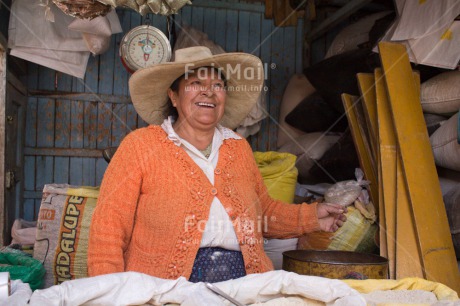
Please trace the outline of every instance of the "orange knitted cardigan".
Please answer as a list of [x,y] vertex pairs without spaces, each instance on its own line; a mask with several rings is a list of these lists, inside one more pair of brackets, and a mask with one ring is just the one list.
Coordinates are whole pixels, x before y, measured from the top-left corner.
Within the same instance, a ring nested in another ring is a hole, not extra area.
[[226,139],[220,148],[218,164],[215,169],[215,183],[213,187],[202,171],[181,147],[175,146],[160,126],[150,126],[135,131],[126,136],[110,163],[103,178],[97,205],[92,218],[88,251],[88,272],[90,276],[125,271],[137,271],[161,278],[175,279],[182,275],[189,279],[213,198],[218,197],[231,218],[242,252],[247,273],[260,273],[274,269],[270,260],[265,254],[263,247],[263,236],[270,238],[291,238],[320,229],[316,212],[316,204],[293,205],[274,200],[268,194],[247,140]]

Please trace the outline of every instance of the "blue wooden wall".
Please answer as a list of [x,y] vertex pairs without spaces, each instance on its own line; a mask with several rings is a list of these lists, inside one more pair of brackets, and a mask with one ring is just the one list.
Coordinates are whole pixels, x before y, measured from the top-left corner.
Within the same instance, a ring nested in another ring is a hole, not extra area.
[[[64,183],[94,186],[99,185],[107,165],[101,154],[104,148],[118,145],[128,132],[146,125],[137,115],[129,100],[128,82],[129,76],[118,58],[118,49],[123,33],[112,36],[111,47],[103,56],[90,57],[84,81],[32,63],[28,64],[27,86],[29,90],[64,91],[78,93],[94,93],[100,95],[107,95],[108,99],[71,99],[30,96],[28,100],[25,157],[25,197],[20,217],[30,220],[36,219],[40,204],[43,186],[50,183]],[[222,1],[221,6],[226,8],[203,7],[198,0],[191,6],[185,6],[175,18],[177,30],[182,25],[190,25],[208,34],[210,39],[222,46],[227,51],[243,51],[259,56],[263,62],[268,64],[268,79],[267,106],[270,116],[262,122],[261,131],[248,139],[254,150],[264,151],[276,149],[277,122],[282,95],[291,75],[302,71],[301,55],[303,34],[302,19],[296,27],[275,28],[273,20],[264,19],[264,5],[260,3],[241,3],[233,1]],[[132,28],[144,23],[145,19],[132,10],[118,10],[118,15],[125,33]],[[166,32],[166,17],[151,15],[152,25]],[[214,0],[214,6],[219,6],[219,2]]]

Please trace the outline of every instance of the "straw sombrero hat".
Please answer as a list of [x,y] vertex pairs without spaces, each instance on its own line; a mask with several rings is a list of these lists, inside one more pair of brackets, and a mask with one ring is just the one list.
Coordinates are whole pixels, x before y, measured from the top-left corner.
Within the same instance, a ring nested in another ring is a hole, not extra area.
[[250,112],[256,103],[263,86],[264,72],[261,60],[256,56],[245,53],[228,53],[213,55],[207,47],[198,46],[176,50],[174,62],[168,62],[151,66],[137,71],[132,75],[129,81],[129,86],[132,102],[139,116],[148,123],[157,125],[162,123],[167,116],[169,110],[167,90],[176,79],[190,70],[206,66],[216,67],[221,70],[227,80],[227,94],[225,110],[221,123],[222,125],[234,130]]

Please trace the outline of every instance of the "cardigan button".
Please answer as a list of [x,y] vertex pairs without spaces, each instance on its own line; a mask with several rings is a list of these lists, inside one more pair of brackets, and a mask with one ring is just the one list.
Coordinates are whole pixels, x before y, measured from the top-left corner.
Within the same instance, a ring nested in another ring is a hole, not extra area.
[[217,192],[218,193],[216,188],[212,188],[211,190],[211,194],[215,196],[216,194],[217,196]]
[[218,175],[221,174],[221,169],[220,168],[216,168],[214,172],[216,172],[214,173]]

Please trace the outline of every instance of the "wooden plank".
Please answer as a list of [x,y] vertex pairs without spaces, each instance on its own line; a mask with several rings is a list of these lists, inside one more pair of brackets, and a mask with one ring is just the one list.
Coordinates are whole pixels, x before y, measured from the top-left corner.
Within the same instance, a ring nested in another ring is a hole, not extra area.
[[[266,78],[265,83],[269,91],[265,92],[266,97],[266,110],[269,115],[269,111],[272,99],[271,95],[272,87],[272,71],[271,67],[273,63],[272,61],[271,54],[272,34],[274,30],[274,26],[272,20],[262,18],[261,29],[260,57],[262,61],[266,66],[264,66]],[[258,146],[256,148],[261,151],[268,151],[270,147],[268,132],[270,121],[274,118],[267,116],[268,117],[261,122],[261,131],[257,135],[257,142]],[[276,118],[276,122],[279,120]],[[275,143],[276,146],[276,140]]]
[[180,24],[175,24],[182,26],[191,25],[192,21],[192,6],[186,6],[182,8],[179,13],[181,18],[180,19]]
[[106,161],[102,158],[98,158],[96,161],[96,170],[95,181],[95,185],[100,185],[102,181],[102,179],[108,165]]
[[[24,193],[24,197],[26,200],[31,199],[41,199],[43,194],[42,192],[38,191],[25,191]],[[33,207],[33,203],[32,201],[32,205]]]
[[383,78],[381,69],[375,69],[375,87],[376,93],[379,142],[379,148],[380,164],[382,176],[381,178],[382,182],[383,200],[380,205],[379,213],[380,221],[383,225],[386,232],[381,235],[381,241],[386,238],[387,257],[389,261],[389,273],[391,279],[395,279],[396,275],[396,203],[397,199],[396,188],[396,173],[397,157],[396,150],[397,148],[396,137],[394,133],[393,121],[385,87],[385,81]]
[[226,36],[226,32],[231,30],[232,29],[227,29],[225,26],[227,15],[227,14],[226,10],[221,9],[217,9],[216,11],[215,20],[215,25],[217,29],[219,29],[218,33],[216,33],[215,38],[215,43],[222,47],[224,50],[225,48]]
[[201,31],[204,31],[203,24],[204,20],[204,9],[201,7],[197,7],[193,6],[192,9],[192,23],[191,25],[195,28]]
[[[378,130],[377,111],[376,96],[375,83],[375,79],[373,74],[361,73],[357,73],[358,84],[362,98],[364,113],[370,137],[370,143],[375,160],[379,159],[378,158]],[[379,203],[373,203],[377,205]]]
[[304,26],[304,22],[303,18],[298,20],[298,25],[296,28],[296,39],[295,43],[296,57],[296,67],[295,72],[300,75],[303,71],[303,40],[304,36],[303,31]]
[[278,121],[280,110],[280,105],[288,79],[282,74],[284,46],[279,42],[284,41],[284,28],[277,28],[273,32],[271,42],[271,59],[269,62],[276,65],[275,69],[271,71],[270,94],[270,100],[269,109],[270,118],[268,130],[268,143],[269,149],[276,148],[276,144],[278,131]]
[[[56,100],[55,139],[54,146],[58,148],[69,148],[70,146],[71,116],[70,101],[62,99]],[[69,177],[69,173],[70,161],[68,157],[56,157],[54,160],[54,172],[53,183],[58,183],[63,184],[68,183]],[[58,81],[58,90],[64,90],[72,87],[72,77],[65,74],[60,74]]]
[[112,132],[110,144],[110,146],[115,147],[113,146],[118,146],[126,134],[126,105],[115,105],[112,109],[112,124],[111,128]]
[[96,176],[95,178],[96,170],[96,160],[93,158],[82,158],[82,183],[80,183],[84,186],[95,186],[96,184]]
[[[99,84],[98,80],[99,72],[99,60],[100,56],[90,56],[88,61],[87,68],[85,74],[83,87],[84,92],[91,93],[99,93],[98,89]],[[107,89],[103,87],[102,87],[100,92],[105,93],[112,94],[112,91],[109,92],[103,91]],[[103,67],[104,70],[108,67]]]
[[362,124],[364,120],[362,112],[362,108],[359,98],[348,94],[342,94],[342,99],[348,121],[355,146],[360,162],[360,166],[364,173],[365,179],[371,182],[370,187],[369,185],[371,199],[374,201],[378,201],[378,176],[376,164],[372,157],[372,154],[365,128]]
[[[237,31],[234,30],[238,28],[238,12],[233,10],[229,10],[228,12],[227,10],[227,19],[225,28],[227,29],[226,32],[226,40],[225,47],[224,47],[227,52],[233,52],[237,51],[237,42],[238,38],[237,35]],[[233,1],[232,4],[234,4]]]
[[111,121],[112,113],[110,105],[105,104],[101,103],[98,103],[98,112],[97,135],[97,149],[103,149],[108,148],[110,145],[111,125]]
[[73,101],[79,101],[92,102],[96,101],[101,103],[126,104],[132,103],[131,98],[127,95],[123,95],[101,94],[95,93],[73,92],[67,92],[39,90],[29,90],[29,97],[41,98],[48,99],[61,99]]
[[53,171],[54,169],[54,158],[50,156],[39,156],[36,160],[36,171],[35,190],[40,191],[44,190],[43,189],[45,184],[48,184],[53,183],[53,179],[54,175]]
[[95,149],[97,145],[96,142],[96,135],[95,131],[97,130],[97,107],[98,103],[94,102],[84,102],[83,105],[84,109],[83,120],[83,147],[86,148]]
[[[127,97],[129,100],[126,101],[126,103],[130,103],[128,88],[128,80],[130,75],[123,65],[119,57],[119,53],[114,54],[115,58],[114,63],[114,68],[113,81],[114,85],[113,92],[114,95],[120,97]],[[111,37],[115,42],[116,50],[118,53],[119,47],[120,43],[124,35],[130,28],[131,18],[131,14],[125,11],[120,11],[122,12],[117,12],[120,22],[123,30],[124,28],[124,33],[119,33]],[[107,100],[103,100],[101,101],[108,102]],[[93,101],[99,101],[98,99]]]
[[[261,50],[260,45],[261,47],[261,26],[262,14],[258,13],[250,13],[248,17],[249,19],[249,30],[248,28],[249,35],[249,39],[247,52],[252,54],[260,58]],[[257,134],[252,136],[247,140],[250,142],[252,148],[258,147],[258,139]]]
[[[55,112],[55,101],[50,99],[38,99],[37,116],[37,141],[36,145],[40,147],[49,148],[54,146],[54,140],[55,136],[54,132]],[[35,190],[43,190],[45,184],[53,183],[54,172],[54,158],[49,156],[43,156],[41,157],[37,157],[36,162],[36,169]],[[40,66],[39,69],[39,73],[38,86],[47,90],[55,90],[56,72],[53,70]]]
[[75,157],[71,159],[70,167],[69,184],[77,186],[82,186],[83,184],[83,158],[79,157]]
[[[98,157],[96,158],[102,157],[102,151],[98,149],[94,149],[72,148],[45,148],[25,147],[24,152],[25,156],[47,156],[70,157]],[[29,162],[32,167],[33,163],[29,160]]]
[[407,277],[413,277],[426,278],[422,265],[422,258],[418,244],[418,237],[416,231],[415,221],[411,210],[410,197],[408,193],[408,189],[406,183],[406,179],[400,154],[398,151],[397,162],[397,182],[396,227],[396,268],[395,279],[401,279]]
[[35,200],[33,199],[25,199],[24,202],[23,207],[24,205],[24,212],[23,219],[27,221],[34,221],[35,219]]
[[273,4],[274,0],[265,0],[265,18],[268,19],[272,19],[274,15],[273,12]]
[[393,43],[386,43],[380,42],[379,50],[387,86],[390,103],[404,171],[421,254],[422,258],[422,264],[427,279],[445,284],[455,290],[460,292],[460,273],[459,273],[448,222],[434,161],[433,155],[427,132],[420,101],[406,49],[404,45]]
[[350,0],[347,4],[343,6],[338,10],[331,16],[325,20],[319,25],[312,30],[308,35],[310,40],[312,41],[316,39],[341,22],[346,19],[355,12],[363,7],[367,4],[371,2],[371,0]]
[[208,37],[211,41],[215,42],[216,36],[222,29],[221,27],[220,29],[216,27],[216,20],[215,15],[216,17],[216,9],[213,8],[209,8],[204,10],[204,17],[203,26],[205,30],[205,31],[208,35]]
[[[265,10],[264,6],[257,4],[241,2],[232,2],[216,1],[198,0],[194,0],[192,5],[195,9],[196,7],[205,8],[212,8],[230,10],[252,12],[264,14]],[[187,7],[186,5],[182,10]]]
[[[70,147],[74,149],[79,149],[83,148],[84,130],[83,120],[84,110],[84,102],[80,101],[71,101],[71,114],[72,112],[71,121],[71,140]],[[69,183],[73,185],[81,185],[82,177],[81,164],[82,158],[75,157],[70,159],[69,176]]]
[[249,33],[249,27],[250,17],[249,19],[250,14],[247,12],[239,12],[238,25],[237,30],[238,28],[237,37],[237,51],[240,52],[246,52],[251,53],[252,50],[249,50],[249,39],[250,41]]

